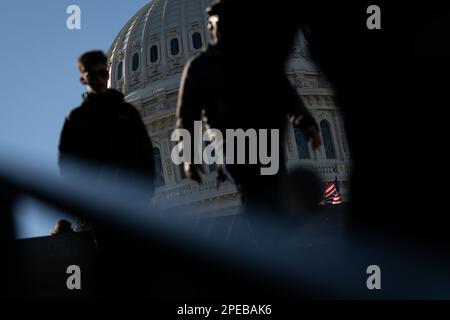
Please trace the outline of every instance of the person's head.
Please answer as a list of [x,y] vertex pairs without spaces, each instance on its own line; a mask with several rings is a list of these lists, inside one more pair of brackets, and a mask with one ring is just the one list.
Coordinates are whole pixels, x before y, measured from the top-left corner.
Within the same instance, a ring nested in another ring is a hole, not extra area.
[[95,93],[102,93],[106,92],[108,84],[109,76],[107,65],[107,57],[103,52],[98,50],[93,50],[85,53],[78,58],[77,63],[78,68],[81,74],[80,78],[80,82],[84,85],[88,85],[88,91]]
[[68,221],[63,219],[59,221],[58,221],[55,226],[53,230],[52,235],[55,235],[69,233],[73,232],[71,225],[72,224]]
[[213,42],[216,45],[219,41],[223,42],[224,38],[224,33],[225,7],[225,0],[220,0],[207,9],[208,19],[208,28],[211,33]]

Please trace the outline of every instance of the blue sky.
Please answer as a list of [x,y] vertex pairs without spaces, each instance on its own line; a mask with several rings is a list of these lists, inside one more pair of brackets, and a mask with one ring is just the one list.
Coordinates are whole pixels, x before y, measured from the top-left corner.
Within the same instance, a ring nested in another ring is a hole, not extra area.
[[[80,104],[84,87],[79,84],[79,76],[75,65],[76,59],[83,52],[94,48],[106,51],[124,24],[142,7],[150,0],[44,0],[40,1],[24,0],[9,0],[1,2],[0,19],[0,39],[2,43],[0,53],[0,152],[7,150],[16,150],[28,152],[36,157],[31,156],[29,161],[41,161],[42,165],[57,170],[57,147],[61,128],[65,117],[70,110]],[[57,219],[66,216],[62,213],[52,212],[27,200],[20,207],[18,217],[20,224],[19,237],[27,237],[48,235]],[[68,15],[65,10],[73,3],[81,8],[81,30],[68,30],[66,26]]]

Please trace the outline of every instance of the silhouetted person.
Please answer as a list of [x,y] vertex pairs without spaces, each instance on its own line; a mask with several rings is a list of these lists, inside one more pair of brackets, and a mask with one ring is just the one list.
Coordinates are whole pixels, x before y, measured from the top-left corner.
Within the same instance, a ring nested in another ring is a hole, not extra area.
[[[121,181],[129,182],[130,174],[137,175],[149,184],[149,204],[151,199],[153,190],[154,170],[153,147],[145,126],[138,112],[132,105],[125,102],[123,94],[115,90],[107,88],[109,77],[107,66],[107,58],[102,51],[91,51],[82,55],[77,62],[81,75],[80,82],[89,88],[84,95],[82,105],[70,112],[65,121],[61,136],[59,147],[59,163],[62,174],[70,178],[72,173],[72,158],[89,161],[92,167],[100,188],[110,187],[109,182],[111,182],[116,191],[112,196],[117,197],[120,193]],[[89,221],[99,250],[99,261],[101,262],[98,276],[100,281],[103,294],[108,295],[125,290],[124,286],[129,282],[126,277],[133,275],[131,268],[141,262],[135,261],[139,259],[132,248],[136,248],[132,234],[118,231],[107,221]],[[125,202],[128,194],[124,194]],[[127,219],[125,211],[123,219]]]
[[[226,129],[256,129],[280,129],[280,140],[283,138],[288,119],[302,130],[307,140],[311,140],[314,150],[322,144],[316,122],[301,100],[293,86],[289,83],[284,67],[297,30],[283,31],[290,36],[277,37],[276,50],[264,46],[264,50],[273,51],[272,60],[261,64],[258,55],[262,53],[258,50],[253,50],[249,45],[256,47],[264,45],[259,43],[258,28],[264,22],[252,21],[251,27],[244,19],[240,19],[240,3],[225,0],[217,3],[208,10],[208,24],[212,37],[212,42],[199,56],[189,61],[185,67],[180,88],[177,112],[177,127],[187,129],[193,137],[193,123],[204,118],[211,128],[219,129],[225,137]],[[277,174],[264,176],[260,174],[261,163],[253,164],[226,164],[226,168],[233,178],[242,194],[243,200],[248,207],[262,207],[268,210],[279,210],[280,198],[278,194],[280,179],[285,170],[284,150],[280,141],[279,170]],[[186,174],[198,182],[203,171],[201,165],[185,163]],[[265,70],[263,78],[259,76],[260,70]],[[250,21],[253,15],[245,18]]]
[[52,235],[56,235],[63,234],[72,233],[73,231],[72,227],[70,222],[64,219],[60,220],[59,220],[54,227],[53,232],[52,230]]
[[81,83],[88,86],[88,90],[83,96],[83,102],[81,106],[71,111],[65,121],[61,136],[59,147],[60,154],[59,163],[62,173],[64,174],[65,158],[74,157],[92,162],[100,167],[105,166],[112,166],[121,167],[139,172],[150,177],[154,176],[154,164],[152,144],[144,124],[137,110],[131,105],[125,102],[123,94],[113,89],[107,89],[109,77],[107,66],[107,58],[102,51],[93,51],[83,54],[78,60],[78,65],[81,75],[80,79]]
[[101,179],[102,170],[114,168],[114,173],[120,175],[122,171],[126,174],[131,171],[147,176],[149,183],[152,183],[154,175],[154,161],[152,144],[144,124],[137,110],[131,105],[125,102],[123,94],[115,90],[107,88],[109,77],[107,66],[107,58],[102,51],[91,51],[82,55],[78,60],[77,64],[81,74],[80,79],[81,83],[87,86],[88,90],[83,96],[83,102],[81,106],[71,111],[65,121],[62,131],[59,146],[59,165],[63,176],[70,167],[67,163],[72,158],[90,161],[98,170],[98,178]]

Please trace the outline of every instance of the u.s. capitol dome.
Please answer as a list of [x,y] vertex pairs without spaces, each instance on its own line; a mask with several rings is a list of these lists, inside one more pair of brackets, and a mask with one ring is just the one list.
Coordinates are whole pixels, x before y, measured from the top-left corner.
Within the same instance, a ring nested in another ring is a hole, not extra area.
[[[152,0],[135,14],[125,25],[114,40],[108,52],[110,67],[110,86],[124,93],[127,101],[133,104],[141,114],[153,143],[157,175],[157,189],[155,200],[177,206],[187,206],[223,214],[236,212],[240,202],[236,189],[231,183],[222,184],[217,189],[213,165],[207,168],[204,183],[200,185],[187,179],[181,167],[173,164],[170,155],[175,143],[170,141],[170,136],[175,126],[175,112],[179,86],[184,65],[192,57],[200,53],[210,40],[207,24],[206,8],[214,2],[213,0]],[[287,73],[305,102],[320,125],[324,146],[316,153],[304,142],[301,132],[290,126],[285,137],[288,167],[302,166],[315,170],[324,181],[334,180],[337,175],[341,192],[345,200],[347,194],[350,174],[350,156],[345,135],[342,115],[335,106],[333,90],[309,57],[306,40],[300,31],[287,68]]]

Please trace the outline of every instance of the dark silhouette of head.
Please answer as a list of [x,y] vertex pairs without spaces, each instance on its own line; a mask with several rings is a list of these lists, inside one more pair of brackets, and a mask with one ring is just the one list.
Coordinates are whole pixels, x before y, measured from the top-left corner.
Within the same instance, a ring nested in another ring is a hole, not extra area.
[[225,34],[225,6],[226,0],[220,0],[214,4],[210,7],[207,8],[208,22],[208,28],[211,33],[212,37],[213,44],[219,44],[224,42]]
[[83,85],[88,85],[88,92],[98,93],[102,93],[106,92],[108,84],[109,76],[107,65],[107,58],[104,52],[98,50],[94,50],[85,53],[79,57],[77,61],[77,65],[81,74],[80,81]]
[[57,222],[53,230],[52,235],[64,234],[73,232],[71,225],[72,224],[68,221],[63,219]]

